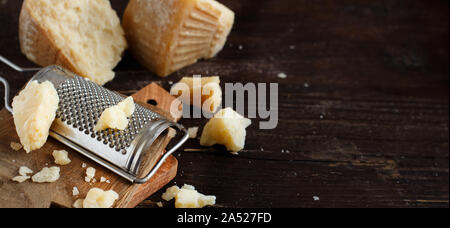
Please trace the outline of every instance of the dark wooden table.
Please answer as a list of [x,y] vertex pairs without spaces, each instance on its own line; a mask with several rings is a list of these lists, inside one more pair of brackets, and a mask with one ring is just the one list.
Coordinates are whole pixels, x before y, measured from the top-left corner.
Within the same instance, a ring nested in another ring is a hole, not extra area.
[[[185,68],[167,78],[159,78],[142,67],[128,53],[116,69],[117,78],[105,86],[128,95],[154,81],[169,90],[169,81],[177,81],[183,76],[195,74],[220,75],[223,83],[279,83],[279,124],[275,130],[259,130],[257,118],[249,129],[245,149],[236,156],[228,154],[223,147],[202,148],[196,140],[191,140],[175,156],[181,161],[175,182],[179,185],[186,183],[194,185],[202,193],[216,195],[218,207],[449,207],[449,2],[445,0],[426,1],[422,0],[359,1],[309,0],[220,0],[236,12],[236,23],[224,49],[216,58]],[[23,66],[35,66],[20,53],[17,28],[21,0],[0,0],[0,54]],[[10,81],[13,93],[17,93],[33,73],[19,74],[0,63],[0,74]],[[182,119],[185,126],[204,126],[206,119]],[[153,202],[161,201],[161,190],[139,206],[154,207]],[[113,0],[112,4],[121,16],[127,0]],[[279,72],[287,74],[287,80],[276,77]],[[172,201],[164,206],[174,207]],[[314,195],[321,200],[313,200]]]

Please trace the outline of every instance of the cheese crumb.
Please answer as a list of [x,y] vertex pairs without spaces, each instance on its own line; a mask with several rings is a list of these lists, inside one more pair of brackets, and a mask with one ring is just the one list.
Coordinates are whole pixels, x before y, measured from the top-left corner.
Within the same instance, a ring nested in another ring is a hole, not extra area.
[[74,186],[72,190],[72,195],[75,196],[79,195],[79,191],[77,187]]
[[116,200],[120,197],[119,196],[114,190],[105,191],[101,189],[97,188],[93,188],[91,189],[90,189],[86,197],[83,201],[82,206],[83,204],[83,208],[111,208]]
[[82,168],[86,168],[87,167],[86,163],[82,163]]
[[106,182],[107,179],[106,178],[102,176],[100,179],[100,181],[101,183]]
[[40,83],[36,81],[31,81],[19,94],[18,96],[14,97],[12,104],[14,124],[21,143],[25,151],[29,153],[34,150],[40,149],[46,143],[49,133],[50,127],[55,118],[57,109],[58,108],[59,98],[56,90],[51,82],[47,81]]
[[214,205],[216,201],[216,197],[211,195],[212,196],[207,196],[202,194],[195,190],[195,186],[185,184],[181,189],[177,186],[173,186],[167,189],[165,193],[161,196],[164,200],[169,201],[175,198],[175,208],[202,208],[206,206],[210,206]]
[[66,165],[70,163],[71,161],[68,156],[68,152],[64,150],[54,150],[52,154],[55,160],[55,163],[59,165]]
[[230,108],[226,108],[218,112],[205,126],[202,133],[200,141],[200,145],[205,146],[212,146],[216,144],[220,144],[225,145],[227,149],[231,152],[237,152],[243,149],[245,144],[246,133],[246,129],[251,123],[250,119],[245,118]]
[[128,118],[134,113],[135,107],[134,101],[132,97],[128,97],[128,98],[119,103],[115,106],[105,109],[101,115],[96,126],[95,125],[94,131],[98,132],[109,128],[110,129],[125,130],[128,125]]
[[276,76],[278,76],[278,78],[282,79],[286,79],[287,77],[288,76],[284,73],[280,73]]
[[13,178],[12,179],[12,180],[17,182],[22,183],[27,180],[31,178],[30,176],[17,176]]
[[11,142],[10,145],[10,146],[14,151],[18,151],[22,149],[24,147],[19,143],[15,142]]
[[96,171],[96,169],[91,167],[89,167],[88,169],[87,167],[85,181],[88,182],[92,182],[90,181],[94,178]]
[[194,139],[196,138],[198,133],[199,127],[191,127],[193,128],[189,128],[188,131],[189,138]]
[[19,174],[22,176],[28,176],[28,174],[32,174],[33,172],[31,169],[25,166],[23,166],[19,168]]
[[156,205],[161,208],[163,207],[163,206],[162,202],[157,202]]
[[313,200],[315,201],[319,201],[321,199],[317,196],[313,196]]
[[60,169],[59,167],[55,167],[47,168],[49,167],[44,167],[41,171],[37,173],[32,177],[32,181],[34,182],[41,183],[47,182],[49,183],[57,181],[60,177]]

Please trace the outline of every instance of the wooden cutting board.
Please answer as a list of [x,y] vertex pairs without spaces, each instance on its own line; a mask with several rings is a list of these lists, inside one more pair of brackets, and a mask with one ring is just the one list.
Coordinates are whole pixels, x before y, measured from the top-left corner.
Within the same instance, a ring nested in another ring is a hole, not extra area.
[[[96,187],[106,190],[112,189],[118,193],[120,197],[114,206],[120,208],[129,208],[134,207],[167,184],[176,176],[178,161],[171,155],[151,180],[144,185],[131,184],[117,175],[102,167],[50,137],[42,148],[27,154],[24,150],[14,151],[10,146],[10,142],[20,142],[15,130],[12,115],[3,109],[0,113],[0,208],[23,208],[47,208],[52,206],[71,207],[76,199],[85,197],[90,188]],[[132,96],[136,102],[174,121],[178,121],[178,118],[173,118],[169,115],[170,105],[176,99],[156,84],[150,84]],[[29,180],[23,183],[18,183],[11,180],[14,176],[18,176],[18,171],[21,166],[27,166],[36,173],[44,167],[60,166],[60,179],[53,183],[38,184]],[[72,162],[65,166],[55,165],[52,154],[53,150],[61,149],[68,151]],[[157,140],[149,152],[163,154],[171,138],[167,135]],[[87,166],[96,168],[95,183],[88,183],[84,181]],[[80,193],[78,196],[73,196],[72,191],[73,187],[77,187]],[[99,183],[102,176],[108,179],[111,183]],[[157,103],[157,107],[146,104],[150,100]],[[82,168],[83,163],[87,164],[86,168]],[[152,167],[144,167],[149,171]]]

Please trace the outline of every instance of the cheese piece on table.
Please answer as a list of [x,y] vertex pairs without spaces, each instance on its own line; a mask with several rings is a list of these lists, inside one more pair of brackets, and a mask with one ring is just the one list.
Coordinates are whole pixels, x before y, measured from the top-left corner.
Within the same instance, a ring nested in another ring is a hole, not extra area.
[[128,118],[133,114],[135,109],[135,105],[132,97],[128,97],[128,98],[124,100],[115,106],[105,109],[99,118],[98,122],[94,128],[95,131],[99,131],[107,129],[111,129],[124,130],[128,127]]
[[132,54],[145,66],[158,75],[164,77],[184,67],[195,63],[200,59],[213,57],[222,49],[231,30],[234,22],[234,13],[229,9],[217,1],[209,0],[131,0],[128,5],[124,13],[123,21],[123,25]]
[[19,20],[19,36],[21,51],[32,61],[42,66],[55,65],[60,65],[80,75],[88,78],[95,83],[102,85],[113,79],[115,74],[112,70],[121,60],[121,56],[127,45],[123,29],[120,24],[120,19],[112,8],[108,0],[36,0],[24,0]]
[[28,174],[32,174],[33,172],[31,169],[25,166],[23,166],[19,168],[19,175],[23,176],[27,176]]
[[205,146],[212,146],[218,144],[225,145],[228,150],[232,152],[237,152],[243,149],[245,145],[246,129],[251,123],[250,119],[245,118],[230,108],[226,108],[218,112],[205,126],[202,133],[200,141],[200,145]]
[[20,143],[12,142],[11,141],[10,146],[14,151],[18,151],[22,149],[23,147]]
[[21,143],[27,153],[40,148],[44,145],[48,137],[51,125],[55,118],[57,109],[58,108],[59,98],[56,90],[51,82],[47,81],[39,84],[37,81],[31,81],[13,100],[12,104],[14,124]]
[[[186,77],[182,78],[179,82],[172,86],[170,93],[175,96],[179,98],[183,103],[192,105],[201,104],[201,109],[214,113],[222,103],[222,90],[220,86],[220,78],[217,76],[213,76],[211,77]],[[197,95],[201,100],[196,102],[194,99]]]
[[57,181],[60,177],[60,168],[58,167],[53,167],[47,168],[49,167],[44,167],[41,171],[37,173],[32,177],[32,181],[34,182],[41,183],[45,183],[45,182],[49,183]]
[[89,182],[94,178],[96,171],[96,169],[91,167],[87,168],[86,171],[85,182]]
[[17,176],[13,178],[12,179],[12,180],[18,182],[18,183],[22,183],[31,178],[30,176]]
[[70,163],[71,161],[68,156],[68,152],[64,150],[54,150],[52,154],[55,160],[55,164],[62,165],[66,165]]
[[83,208],[111,208],[116,200],[120,197],[119,196],[114,190],[105,191],[101,189],[97,188],[93,188],[88,191],[86,198],[82,201],[82,204]]
[[194,186],[185,184],[181,189],[177,186],[173,186],[167,189],[165,193],[161,196],[164,200],[169,201],[175,198],[175,208],[202,208],[206,206],[210,206],[214,205],[216,201],[216,197],[211,195],[210,196],[204,195],[195,190]]

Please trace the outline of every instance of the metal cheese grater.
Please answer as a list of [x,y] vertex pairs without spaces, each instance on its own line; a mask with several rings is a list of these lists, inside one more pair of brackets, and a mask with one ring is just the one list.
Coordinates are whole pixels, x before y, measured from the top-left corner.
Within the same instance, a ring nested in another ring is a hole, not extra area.
[[[100,116],[104,110],[124,100],[120,95],[72,73],[58,66],[51,66],[42,69],[31,79],[40,82],[48,81],[52,82],[58,93],[60,101],[55,120],[50,130],[50,136],[98,163],[131,182],[141,184],[147,182],[156,172],[168,157],[180,147],[188,138],[187,130],[181,125],[165,119],[158,114],[136,103],[134,114],[130,117],[128,128],[122,131],[108,129],[97,133],[93,130]],[[139,169],[144,154],[152,145],[159,136],[170,128],[175,128],[184,134],[180,141],[163,155],[150,172],[143,177],[138,177]],[[10,105],[6,104],[7,110]]]

